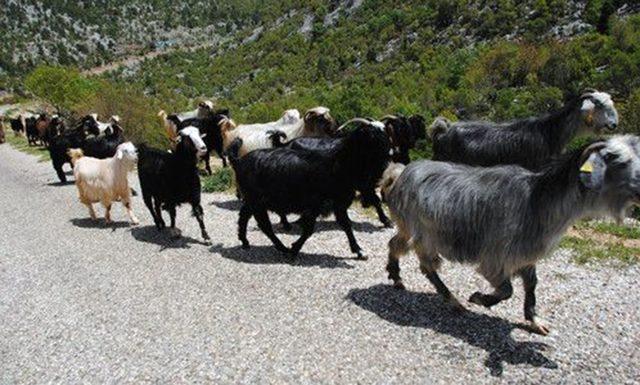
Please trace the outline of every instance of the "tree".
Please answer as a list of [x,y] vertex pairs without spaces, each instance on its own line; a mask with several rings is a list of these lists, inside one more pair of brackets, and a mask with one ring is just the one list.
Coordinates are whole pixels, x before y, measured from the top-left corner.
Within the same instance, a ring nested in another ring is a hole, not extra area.
[[37,97],[49,103],[56,109],[58,113],[67,116],[73,111],[75,106],[81,102],[93,96],[97,87],[96,83],[82,76],[77,70],[64,67],[48,66],[39,66],[28,75],[25,80],[25,85],[28,91]]

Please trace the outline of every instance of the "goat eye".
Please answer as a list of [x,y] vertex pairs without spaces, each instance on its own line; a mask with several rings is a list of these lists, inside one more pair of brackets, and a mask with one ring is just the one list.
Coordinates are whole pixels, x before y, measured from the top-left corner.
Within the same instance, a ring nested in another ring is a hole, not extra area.
[[609,163],[617,159],[619,155],[611,153],[608,153],[604,155],[603,158],[606,163]]

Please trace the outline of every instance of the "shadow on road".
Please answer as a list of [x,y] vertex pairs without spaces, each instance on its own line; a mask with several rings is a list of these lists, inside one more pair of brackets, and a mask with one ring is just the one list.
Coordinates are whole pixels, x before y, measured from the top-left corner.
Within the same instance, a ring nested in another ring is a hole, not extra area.
[[209,203],[212,205],[225,210],[234,211],[239,211],[241,207],[242,204],[240,200],[234,198],[227,200],[223,201],[215,200]]
[[47,186],[54,187],[60,187],[72,185],[76,182],[72,181],[68,181],[64,182],[57,181],[59,182],[51,182],[46,184]]
[[126,221],[114,221],[108,224],[105,222],[104,218],[99,218],[95,220],[88,218],[74,218],[69,221],[75,226],[81,228],[109,229],[116,230],[114,229],[130,227],[131,226],[130,222]]
[[145,226],[132,228],[131,232],[133,237],[138,241],[157,245],[161,247],[160,251],[168,249],[183,249],[190,248],[190,244],[209,245],[203,241],[193,238],[187,236],[173,237],[169,234],[168,229],[158,231],[155,226],[151,226]]
[[[209,203],[209,204],[225,210],[234,211],[239,211],[242,204],[240,200],[234,198],[224,201],[215,200]],[[378,226],[368,222],[357,222],[352,220],[352,227],[354,231],[361,232],[372,233],[385,230],[383,226]],[[317,232],[341,230],[340,226],[335,221],[331,215],[330,219],[317,221],[316,230]],[[296,226],[296,222],[299,216],[294,214],[287,215],[293,226],[293,229],[288,231],[283,229],[279,224],[279,221],[273,222],[274,230],[279,233],[285,233],[294,234],[299,232],[299,226]]]
[[521,326],[499,318],[469,311],[459,315],[451,311],[437,294],[431,293],[423,293],[397,290],[391,286],[379,284],[365,289],[352,289],[346,297],[360,307],[377,315],[387,321],[398,325],[424,328],[462,340],[468,344],[486,351],[488,356],[484,363],[493,376],[501,376],[504,369],[503,363],[514,365],[527,365],[555,370],[558,366],[555,362],[544,356],[541,352],[547,349],[548,345],[537,342],[522,342],[514,340],[511,335],[512,330]]
[[290,260],[288,256],[278,251],[273,246],[253,246],[249,249],[244,249],[240,246],[226,248],[221,244],[216,244],[209,250],[214,253],[218,253],[224,258],[233,260],[239,262],[253,264],[282,264],[305,267],[335,268],[350,269],[355,267],[345,262],[345,259],[340,258],[325,254],[309,254],[301,252],[295,260]]

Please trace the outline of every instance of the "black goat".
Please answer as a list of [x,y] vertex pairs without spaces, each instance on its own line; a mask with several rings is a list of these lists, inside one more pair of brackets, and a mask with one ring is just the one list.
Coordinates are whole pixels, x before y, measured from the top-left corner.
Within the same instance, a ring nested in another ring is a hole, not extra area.
[[36,126],[37,121],[36,117],[29,117],[25,119],[26,133],[27,139],[28,141],[28,145],[37,145],[37,143],[39,139],[39,134],[38,130]]
[[[368,176],[360,178],[355,186],[356,191],[360,192],[360,200],[363,207],[375,207],[379,219],[385,227],[391,227],[392,223],[384,212],[381,201],[376,192],[376,188],[390,159],[388,151],[387,153],[380,153],[381,158],[377,160],[376,164],[384,164],[384,168],[372,168]],[[275,147],[284,147],[292,149],[313,151],[317,152],[320,156],[330,157],[338,147],[342,146],[344,141],[348,138],[348,134],[340,137],[332,138],[298,138],[284,144],[280,141],[283,137],[282,133],[278,131],[274,131],[271,137]],[[371,126],[371,129],[382,129],[382,123],[376,126],[376,122],[354,119],[355,122],[365,126]],[[282,223],[286,230],[288,223],[285,216],[282,214]]]
[[452,123],[443,118],[437,118],[430,128],[430,136],[433,142],[434,160],[455,162],[481,166],[489,166],[503,164],[517,164],[529,169],[538,169],[550,160],[552,156],[559,155],[567,144],[575,135],[588,132],[598,132],[604,127],[614,130],[618,123],[618,114],[609,94],[592,90],[571,101],[558,111],[544,116],[524,119],[499,124],[491,122],[473,121]]
[[24,134],[26,130],[22,116],[18,116],[17,118],[9,120],[12,129],[16,135],[20,135]]
[[204,212],[201,203],[201,186],[197,164],[199,157],[203,156],[207,151],[206,147],[200,136],[199,130],[194,127],[188,127],[178,132],[178,142],[173,153],[148,147],[143,144],[139,146],[138,172],[143,199],[154,220],[156,227],[160,230],[166,226],[162,216],[161,208],[168,211],[171,219],[171,228],[176,237],[179,232],[175,228],[176,207],[183,203],[191,203],[193,214],[199,222],[202,236],[206,241],[210,239],[206,231],[203,219]]
[[71,164],[71,160],[66,152],[73,148],[81,148],[85,156],[103,159],[111,157],[115,155],[117,147],[125,141],[122,128],[118,125],[113,125],[113,130],[109,135],[87,138],[87,131],[91,124],[91,119],[84,118],[76,128],[72,130],[66,131],[59,135],[55,136],[50,140],[49,147],[49,151],[53,166],[61,182],[66,183],[66,176],[63,170],[63,166],[67,163]]
[[[239,216],[238,236],[244,248],[250,247],[246,235],[248,222],[251,216],[255,216],[259,227],[269,238],[278,250],[297,255],[306,240],[313,234],[317,217],[333,212],[337,221],[348,237],[351,250],[360,260],[365,258],[353,234],[347,210],[354,200],[356,187],[367,184],[372,175],[381,174],[388,163],[389,143],[383,129],[373,128],[368,121],[368,126],[360,126],[346,136],[338,145],[326,150],[326,154],[322,154],[317,150],[281,148],[255,150],[239,159],[238,152],[242,144],[241,139],[236,139],[227,151],[236,174],[236,179],[243,198],[243,203]],[[301,215],[302,236],[292,245],[291,250],[284,246],[274,233],[268,215],[268,211],[284,214],[296,213]]]
[[223,149],[223,140],[221,130],[219,123],[226,118],[230,118],[230,113],[228,109],[213,111],[208,111],[200,116],[193,118],[182,120],[175,114],[169,115],[166,119],[176,126],[178,131],[190,126],[198,128],[203,135],[203,140],[207,147],[207,151],[203,158],[207,172],[211,175],[212,171],[209,163],[211,151],[215,151],[222,160],[223,167],[227,167],[227,161]]
[[410,162],[409,151],[415,147],[417,141],[421,139],[426,139],[426,130],[424,117],[420,115],[414,115],[407,118],[400,115],[388,115],[381,119],[385,126],[385,130],[391,143],[392,149],[392,160],[396,163],[408,164]]
[[68,150],[74,148],[82,148],[86,138],[85,132],[79,128],[73,130],[67,131],[57,136],[53,137],[50,141],[48,149],[53,166],[61,182],[64,183],[67,181],[66,176],[63,170],[63,166],[67,163],[71,164],[71,160],[67,153]]

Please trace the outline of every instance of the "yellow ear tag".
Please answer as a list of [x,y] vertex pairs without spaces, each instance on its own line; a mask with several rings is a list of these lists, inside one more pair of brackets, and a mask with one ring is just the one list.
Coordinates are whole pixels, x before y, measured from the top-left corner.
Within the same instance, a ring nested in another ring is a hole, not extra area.
[[580,170],[581,172],[588,173],[592,173],[593,171],[593,163],[589,160],[588,159],[582,166]]

